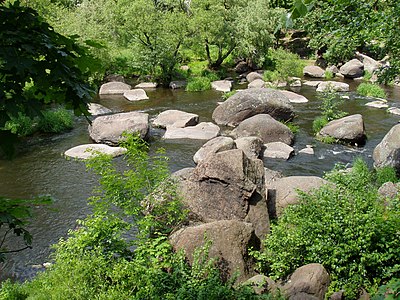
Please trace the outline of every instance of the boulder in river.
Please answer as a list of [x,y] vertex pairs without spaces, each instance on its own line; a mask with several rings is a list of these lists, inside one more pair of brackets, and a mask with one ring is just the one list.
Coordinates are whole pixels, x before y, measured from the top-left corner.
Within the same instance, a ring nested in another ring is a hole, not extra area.
[[99,95],[121,95],[125,92],[131,89],[131,86],[123,82],[109,82],[102,85],[101,86],[99,91]]
[[234,129],[230,134],[236,139],[243,137],[255,136],[261,138],[264,144],[275,142],[282,142],[286,144],[291,145],[294,140],[294,136],[290,129],[285,125],[277,121],[268,114],[258,114],[247,119],[240,123],[238,127]]
[[231,91],[232,83],[230,80],[220,80],[216,81],[213,81],[211,84],[212,88],[218,91],[224,92],[228,92]]
[[258,159],[256,158],[262,159],[263,155],[263,151],[264,145],[263,147],[263,142],[259,137],[255,137],[249,136],[251,137],[243,137],[239,138],[234,141],[236,145],[237,148],[242,150],[247,156],[248,157],[254,159]]
[[131,101],[136,101],[145,100],[149,99],[149,98],[146,93],[145,90],[141,89],[134,89],[124,92],[123,96],[128,100]]
[[305,66],[303,70],[303,72],[304,76],[314,78],[323,78],[325,73],[325,72],[321,67],[317,66],[313,66],[309,65],[311,66]]
[[233,139],[229,137],[219,136],[221,137],[216,137],[208,141],[194,154],[193,161],[197,164],[204,160],[208,155],[229,150],[236,149],[236,145]]
[[212,116],[213,120],[218,124],[234,127],[244,120],[258,114],[270,114],[273,118],[285,120],[291,120],[294,116],[293,108],[288,98],[283,94],[280,91],[268,88],[254,88],[239,91],[230,97],[215,109]]
[[264,88],[266,84],[264,80],[260,79],[256,79],[254,80],[250,83],[248,84],[248,88]]
[[400,123],[391,128],[389,132],[385,135],[381,142],[376,146],[373,152],[374,167],[383,167],[387,166],[394,167],[400,174]]
[[264,145],[265,150],[264,151],[263,156],[266,158],[271,158],[288,160],[294,153],[294,149],[290,146],[282,142],[272,142]]
[[364,124],[363,119],[361,114],[355,114],[331,121],[320,130],[319,135],[323,137],[331,137],[341,142],[360,145],[364,145],[366,140],[366,136]]
[[263,75],[257,72],[249,72],[251,73],[247,74],[246,79],[249,83],[253,82],[254,80],[259,79],[263,80]]
[[86,159],[90,158],[98,153],[101,153],[110,155],[113,157],[119,156],[124,154],[127,150],[126,148],[118,147],[112,147],[107,145],[101,144],[86,144],[82,145],[76,146],[66,151],[64,154],[67,157],[82,159]]
[[336,92],[348,92],[349,90],[349,85],[346,83],[334,81],[324,81],[324,82],[319,83],[316,91],[319,92],[333,91]]
[[95,142],[107,144],[112,146],[117,145],[123,139],[122,135],[124,132],[133,133],[139,133],[140,137],[146,140],[148,136],[149,126],[148,114],[139,112],[128,112],[126,113],[121,113],[103,116],[100,116],[94,119],[91,125],[89,125],[89,132],[90,136]]
[[88,108],[89,113],[93,116],[96,116],[108,114],[112,113],[113,112],[109,109],[99,104],[95,103],[89,103]]
[[340,73],[346,77],[347,78],[353,78],[362,77],[364,72],[364,65],[357,59],[352,59],[340,67]]
[[209,140],[218,136],[220,132],[220,127],[210,122],[203,122],[193,126],[189,126],[184,128],[180,128],[172,126],[167,127],[167,129],[163,137],[165,139],[190,139]]
[[294,92],[285,90],[281,90],[280,92],[287,96],[291,104],[292,103],[307,103],[309,100],[305,97]]
[[154,119],[153,124],[154,126],[162,128],[166,128],[170,126],[178,128],[183,128],[189,126],[193,126],[197,125],[199,121],[199,117],[197,114],[189,113],[183,111],[177,110],[167,110],[162,112]]
[[152,89],[157,88],[158,84],[155,82],[144,82],[140,83],[136,85],[135,84],[135,88],[148,89]]

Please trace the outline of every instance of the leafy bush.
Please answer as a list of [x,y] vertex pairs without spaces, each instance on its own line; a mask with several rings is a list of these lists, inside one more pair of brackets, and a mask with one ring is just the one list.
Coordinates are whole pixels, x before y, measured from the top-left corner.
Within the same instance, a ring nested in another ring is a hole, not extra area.
[[211,89],[211,80],[207,77],[192,77],[188,82],[186,87],[186,91],[192,92],[208,90]]
[[264,67],[268,70],[264,74],[264,79],[267,81],[275,81],[280,80],[287,81],[291,77],[302,77],[303,73],[303,69],[306,64],[302,61],[298,55],[282,49],[270,49],[266,58],[266,61]]
[[372,300],[392,300],[399,299],[400,295],[400,278],[393,278],[386,284],[381,286],[376,294],[372,298]]
[[65,109],[61,109],[44,111],[43,114],[43,118],[38,120],[38,130],[42,132],[49,133],[59,133],[73,128],[73,116],[71,112]]
[[375,84],[369,83],[361,83],[357,88],[357,93],[363,96],[374,97],[382,98],[386,98],[387,96],[383,89],[379,86]]
[[338,167],[326,175],[326,179],[333,183],[325,185],[320,188],[309,193],[300,193],[300,204],[287,207],[279,220],[271,228],[271,233],[264,241],[264,251],[256,253],[260,270],[275,278],[283,278],[300,266],[310,263],[321,263],[331,275],[330,293],[344,288],[347,299],[355,299],[361,287],[371,291],[378,285],[395,276],[399,276],[400,266],[398,259],[400,255],[400,237],[398,233],[400,221],[399,199],[393,199],[386,208],[377,191],[376,174],[369,171],[366,163],[359,159],[354,162],[352,169],[346,170],[342,167]]
[[324,74],[326,79],[331,79],[335,77],[335,74],[331,71],[327,70],[326,69]]

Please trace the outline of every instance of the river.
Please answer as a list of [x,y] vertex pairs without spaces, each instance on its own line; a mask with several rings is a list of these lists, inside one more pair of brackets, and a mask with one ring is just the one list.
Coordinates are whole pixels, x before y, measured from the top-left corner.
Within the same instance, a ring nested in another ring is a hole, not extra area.
[[[51,195],[55,201],[50,206],[34,208],[32,221],[28,227],[34,238],[31,249],[9,255],[6,263],[0,265],[0,280],[11,277],[17,280],[32,278],[38,269],[34,266],[49,261],[48,257],[51,252],[51,245],[55,243],[62,237],[66,237],[68,231],[76,226],[76,219],[83,218],[89,211],[86,202],[97,182],[94,175],[86,171],[84,163],[73,160],[66,160],[62,154],[68,149],[77,145],[91,142],[87,130],[88,123],[82,118],[77,118],[75,127],[72,131],[56,136],[43,136],[31,138],[24,142],[21,153],[12,161],[0,160],[0,195],[13,198],[28,198],[40,195]],[[351,97],[342,104],[341,109],[351,114],[358,113],[363,114],[368,140],[364,147],[356,148],[339,145],[327,145],[319,143],[312,136],[312,122],[319,113],[319,101],[314,88],[303,86],[298,92],[311,100],[304,104],[294,104],[296,115],[294,123],[300,126],[300,130],[296,135],[294,147],[297,152],[308,144],[314,145],[315,155],[297,155],[287,161],[264,159],[265,167],[281,171],[285,175],[313,175],[322,176],[324,172],[332,169],[336,163],[351,163],[356,156],[363,156],[372,166],[372,151],[391,127],[400,121],[400,116],[391,115],[384,110],[364,106],[372,99],[357,96],[354,92],[346,93]],[[159,88],[147,92],[150,100],[132,103],[119,96],[96,99],[97,102],[117,112],[138,110],[148,112],[153,119],[159,112],[169,109],[177,109],[198,114],[201,122],[211,120],[212,112],[221,98],[221,93],[215,91],[197,92],[189,92]],[[170,170],[174,171],[194,165],[192,157],[205,141],[182,140],[166,141],[162,139],[163,129],[152,129],[151,148],[155,149],[161,147],[165,148],[170,161]],[[389,106],[400,107],[400,87],[386,88]],[[352,91],[355,91],[356,83],[350,82]],[[118,162],[123,163],[123,158],[115,158]]]

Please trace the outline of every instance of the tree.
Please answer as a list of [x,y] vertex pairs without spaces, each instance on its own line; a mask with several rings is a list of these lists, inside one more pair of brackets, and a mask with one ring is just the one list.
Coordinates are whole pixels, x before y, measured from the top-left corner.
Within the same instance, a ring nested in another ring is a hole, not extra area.
[[13,147],[16,137],[11,131],[5,129],[5,125],[12,118],[17,117],[21,114],[32,118],[40,116],[44,106],[55,103],[61,104],[72,110],[78,115],[88,115],[87,104],[92,98],[93,90],[88,81],[91,72],[97,65],[94,60],[89,57],[85,48],[77,44],[76,37],[65,37],[55,32],[52,27],[41,18],[33,9],[21,6],[18,1],[13,4],[0,4],[0,146],[5,153],[9,155],[13,154]]

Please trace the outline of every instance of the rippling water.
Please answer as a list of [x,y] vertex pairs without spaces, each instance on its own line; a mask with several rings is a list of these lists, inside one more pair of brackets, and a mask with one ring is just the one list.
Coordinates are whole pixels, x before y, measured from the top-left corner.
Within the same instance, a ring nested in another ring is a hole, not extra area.
[[[34,236],[33,249],[9,255],[7,263],[0,266],[0,280],[11,276],[20,280],[32,277],[37,269],[31,267],[46,262],[51,251],[50,246],[66,235],[68,231],[76,226],[75,220],[83,217],[90,211],[85,202],[96,183],[96,178],[87,172],[83,163],[63,158],[62,153],[68,149],[77,145],[90,142],[86,121],[78,118],[76,128],[70,132],[54,137],[37,137],[24,144],[22,153],[15,159],[11,161],[0,160],[0,195],[15,198],[27,198],[39,195],[50,195],[55,199],[52,206],[34,208],[34,218],[28,228]],[[311,126],[313,120],[319,113],[319,102],[316,96],[315,89],[303,86],[299,93],[307,97],[311,102],[304,104],[294,104],[297,116],[294,122],[300,126],[294,147],[297,151],[309,144],[314,145],[315,155],[297,155],[288,161],[265,159],[265,165],[270,168],[281,171],[286,175],[321,175],[332,168],[337,162],[350,163],[357,156],[363,156],[372,165],[372,151],[389,129],[399,121],[400,117],[389,114],[382,110],[363,106],[369,99],[354,96],[354,93],[349,93],[350,97],[342,106],[342,110],[363,115],[368,138],[365,148],[354,148],[338,145],[327,145],[319,143],[313,138]],[[169,109],[177,109],[198,114],[201,121],[211,121],[211,114],[221,97],[221,93],[213,91],[190,93],[178,90],[158,89],[148,92],[150,100],[132,103],[120,97],[110,97],[98,99],[98,102],[116,112],[138,110],[148,112],[153,119],[159,112]],[[160,147],[165,148],[170,159],[170,170],[174,171],[194,165],[192,157],[205,141],[182,140],[166,141],[161,139],[163,131],[159,129],[152,129],[152,140],[151,145],[153,149]],[[387,88],[389,105],[400,107],[400,88]],[[356,84],[352,83],[352,91]],[[122,158],[116,159],[122,162]]]

